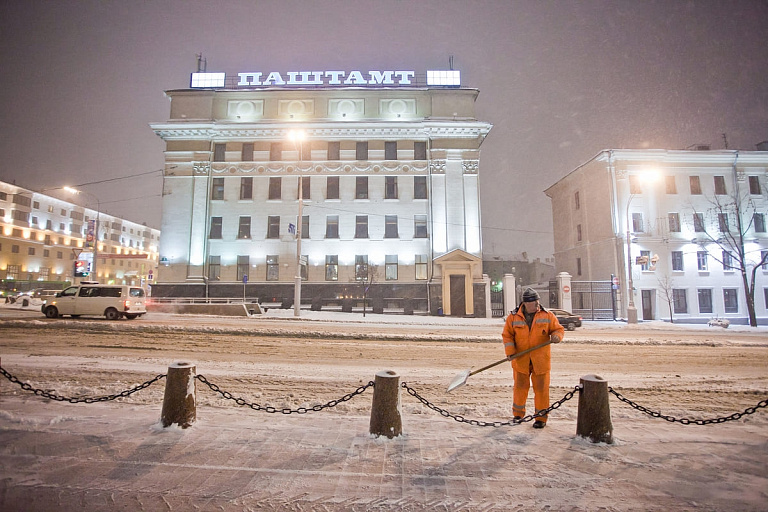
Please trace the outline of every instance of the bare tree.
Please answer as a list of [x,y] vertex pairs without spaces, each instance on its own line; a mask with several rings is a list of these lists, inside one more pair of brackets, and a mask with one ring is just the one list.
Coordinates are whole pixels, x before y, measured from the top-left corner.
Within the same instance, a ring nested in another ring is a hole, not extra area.
[[[707,198],[710,206],[704,211],[699,211],[693,206],[697,236],[697,242],[704,251],[711,244],[716,244],[721,250],[719,254],[709,253],[714,259],[722,264],[724,269],[732,270],[740,273],[743,289],[745,294],[750,326],[757,327],[755,307],[755,282],[758,269],[768,262],[768,252],[755,243],[748,243],[748,235],[759,222],[761,231],[765,229],[765,214],[758,209],[751,196],[757,191],[749,189],[754,184],[750,182],[744,190],[739,185],[739,181],[744,181],[745,177],[740,175],[734,162],[731,192],[727,194],[717,194]],[[766,187],[764,181],[754,176],[757,183],[758,193],[762,194]]]
[[673,316],[673,307],[674,295],[672,279],[667,275],[658,278],[657,280],[659,284],[659,289],[661,293],[661,298],[668,304],[669,310],[670,319],[670,323],[674,323]]
[[366,261],[355,265],[355,281],[359,283],[363,288],[363,316],[366,316],[367,302],[368,293],[371,287],[376,281],[378,277],[378,265],[369,263]]

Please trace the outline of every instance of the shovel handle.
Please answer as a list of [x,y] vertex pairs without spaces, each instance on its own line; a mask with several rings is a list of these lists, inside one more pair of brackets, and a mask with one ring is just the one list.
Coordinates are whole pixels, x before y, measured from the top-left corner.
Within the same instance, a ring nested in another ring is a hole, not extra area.
[[511,355],[491,364],[477,370],[475,370],[469,373],[469,376],[471,376],[496,366],[508,361],[510,361],[529,353],[533,351],[551,344],[552,342],[551,340],[541,344]]

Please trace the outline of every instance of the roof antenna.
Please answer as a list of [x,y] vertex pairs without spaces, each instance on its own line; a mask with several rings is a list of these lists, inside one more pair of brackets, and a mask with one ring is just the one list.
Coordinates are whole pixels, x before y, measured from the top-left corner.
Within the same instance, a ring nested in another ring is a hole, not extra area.
[[722,133],[723,143],[724,141],[724,147],[725,149],[729,149],[729,147],[726,133]]
[[204,58],[202,52],[197,54],[196,53],[197,61],[197,72],[200,73],[202,72],[206,72],[207,66],[207,59]]
[[455,56],[451,55],[449,57],[449,70],[454,70],[454,57]]

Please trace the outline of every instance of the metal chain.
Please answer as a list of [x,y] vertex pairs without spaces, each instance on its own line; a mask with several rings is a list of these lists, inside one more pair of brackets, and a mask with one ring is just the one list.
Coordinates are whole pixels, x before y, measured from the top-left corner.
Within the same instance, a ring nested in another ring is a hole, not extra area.
[[640,411],[645,413],[655,418],[661,418],[669,422],[678,422],[685,425],[693,424],[700,425],[704,425],[716,423],[723,423],[728,421],[737,420],[743,416],[755,413],[760,408],[764,408],[768,407],[768,400],[763,400],[753,407],[749,407],[742,412],[738,412],[725,417],[721,417],[709,419],[700,419],[678,418],[653,411],[626,398],[609,386],[608,390],[621,401]]
[[33,392],[36,395],[51,399],[57,401],[73,403],[93,403],[114,400],[118,398],[126,397],[151,385],[166,376],[166,374],[159,374],[154,378],[139,385],[117,394],[94,397],[83,397],[81,398],[60,396],[54,393],[39,389],[34,388],[29,384],[23,383],[16,377],[7,372],[7,371],[0,366],[0,373],[12,382],[17,384],[24,390]]
[[334,407],[340,403],[348,401],[354,397],[364,392],[370,387],[374,387],[374,382],[372,381],[365,385],[357,388],[354,392],[347,394],[336,400],[332,400],[325,404],[319,404],[310,408],[300,407],[296,409],[285,408],[279,409],[269,406],[264,406],[257,404],[248,402],[244,399],[235,397],[230,393],[226,391],[222,391],[216,384],[212,383],[202,375],[197,374],[195,378],[207,385],[210,389],[219,394],[225,399],[232,400],[240,406],[247,406],[254,410],[260,410],[269,413],[275,413],[279,412],[285,415],[295,413],[300,414],[304,414],[311,411],[320,411],[326,408]]
[[531,415],[526,416],[520,419],[513,419],[505,422],[499,421],[491,422],[487,422],[479,420],[469,420],[460,415],[453,414],[431,403],[420,395],[412,388],[407,385],[404,381],[401,385],[408,393],[418,399],[421,403],[445,417],[453,418],[456,421],[469,424],[475,426],[487,426],[498,427],[515,425],[534,420],[540,417],[545,416],[550,412],[558,408],[564,403],[572,398],[576,392],[581,390],[581,386],[577,385],[574,389],[565,394],[563,398],[555,402],[548,408]]

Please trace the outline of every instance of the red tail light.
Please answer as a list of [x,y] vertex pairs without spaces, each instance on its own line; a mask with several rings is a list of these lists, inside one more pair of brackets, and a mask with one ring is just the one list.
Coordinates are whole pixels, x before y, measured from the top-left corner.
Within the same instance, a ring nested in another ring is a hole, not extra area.
[[126,311],[130,310],[131,302],[130,300],[125,300],[124,303],[124,310]]

